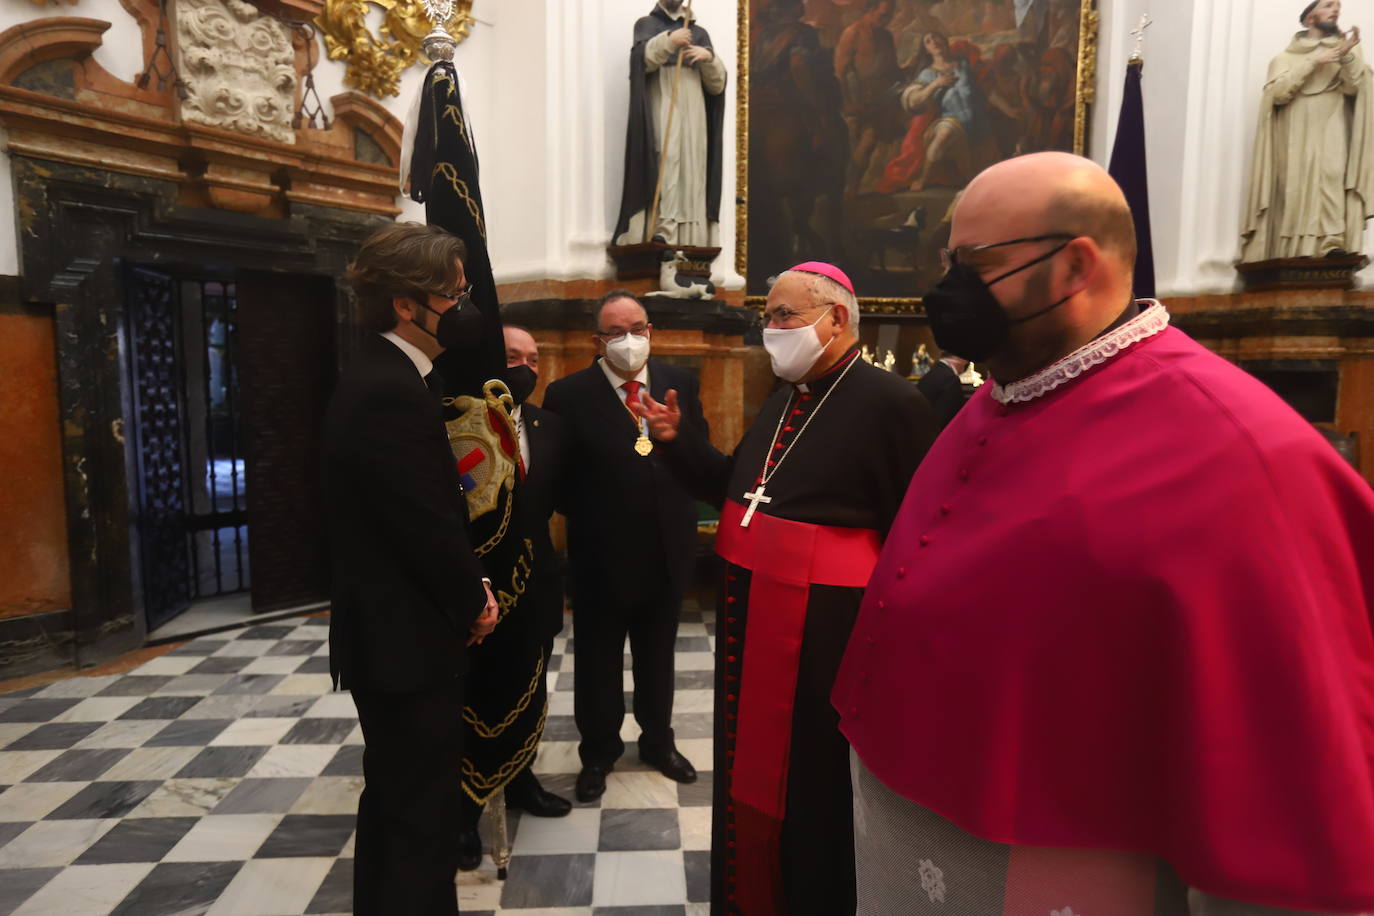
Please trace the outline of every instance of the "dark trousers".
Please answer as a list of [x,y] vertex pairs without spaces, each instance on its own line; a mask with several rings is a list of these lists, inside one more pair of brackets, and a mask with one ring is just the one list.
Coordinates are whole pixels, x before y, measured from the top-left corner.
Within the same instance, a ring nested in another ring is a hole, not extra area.
[[579,754],[583,764],[610,767],[622,754],[625,746],[619,735],[624,718],[623,655],[627,635],[630,643],[634,687],[633,712],[642,732],[639,742],[640,754],[662,754],[674,748],[674,736],[671,724],[674,689],[675,644],[682,596],[666,586],[660,595],[633,606],[615,606],[598,601],[594,595],[579,597],[574,607],[574,714],[581,738]]
[[457,836],[461,789],[463,682],[455,678],[451,683],[414,694],[386,695],[357,690],[352,691],[365,741],[363,761],[365,784],[359,803],[354,874],[354,914],[411,914],[415,916],[452,916],[458,912],[455,882],[458,855]]

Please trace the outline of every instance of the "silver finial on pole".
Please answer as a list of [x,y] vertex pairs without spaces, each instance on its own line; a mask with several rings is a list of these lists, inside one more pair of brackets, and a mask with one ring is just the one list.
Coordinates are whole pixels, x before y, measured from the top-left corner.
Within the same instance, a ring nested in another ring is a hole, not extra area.
[[422,48],[425,55],[432,61],[452,61],[457,43],[446,27],[454,13],[455,0],[423,0],[423,4],[432,24],[432,30],[421,40]]
[[1135,36],[1135,43],[1134,48],[1129,59],[1130,63],[1138,63],[1143,61],[1142,47],[1146,29],[1151,25],[1153,21],[1147,13],[1143,13],[1140,18],[1136,27],[1130,31],[1131,35]]

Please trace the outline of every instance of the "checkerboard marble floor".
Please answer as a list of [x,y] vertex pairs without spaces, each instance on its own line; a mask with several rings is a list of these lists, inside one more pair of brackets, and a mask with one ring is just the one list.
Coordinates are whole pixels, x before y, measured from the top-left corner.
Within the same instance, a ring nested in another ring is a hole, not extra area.
[[[250,914],[254,916],[349,913],[356,805],[361,786],[362,740],[349,694],[329,691],[326,618],[315,616],[195,639],[123,675],[70,679],[36,689],[0,695],[0,916],[40,914]],[[710,825],[713,613],[685,608],[678,640],[675,721],[679,748],[700,770],[698,783],[682,787],[637,762],[633,741],[639,731],[629,715],[623,732],[630,749],[609,778],[605,797],[558,820],[511,815],[513,856],[506,881],[498,881],[490,860],[457,880],[464,913],[513,914],[706,914]],[[547,788],[571,799],[577,769],[570,625],[556,642],[550,666],[550,711],[535,770]]]

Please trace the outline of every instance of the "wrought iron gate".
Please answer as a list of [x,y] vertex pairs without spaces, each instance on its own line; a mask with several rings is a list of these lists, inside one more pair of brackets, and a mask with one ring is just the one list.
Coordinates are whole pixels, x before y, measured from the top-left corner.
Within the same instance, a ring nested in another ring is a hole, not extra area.
[[232,280],[179,277],[133,265],[126,270],[132,400],[139,500],[138,524],[145,609],[150,630],[180,613],[193,601],[247,590],[251,585],[249,572],[247,484],[238,385],[237,304]]

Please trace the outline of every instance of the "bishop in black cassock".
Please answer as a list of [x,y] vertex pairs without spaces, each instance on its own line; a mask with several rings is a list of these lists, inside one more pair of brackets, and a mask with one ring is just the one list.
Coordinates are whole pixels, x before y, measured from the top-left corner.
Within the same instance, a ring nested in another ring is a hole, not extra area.
[[678,474],[690,483],[699,498],[723,507],[716,548],[727,562],[717,629],[715,769],[712,857],[712,913],[758,916],[851,913],[856,905],[848,747],[828,697],[872,566],[912,476],[938,431],[928,403],[908,381],[861,360],[857,347],[855,298],[848,278],[833,266],[810,262],[784,273],[772,287],[765,310],[765,342],[776,373],[793,383],[779,385],[730,457],[717,452],[690,424],[679,424],[673,395],[664,405],[647,398],[642,410]]

